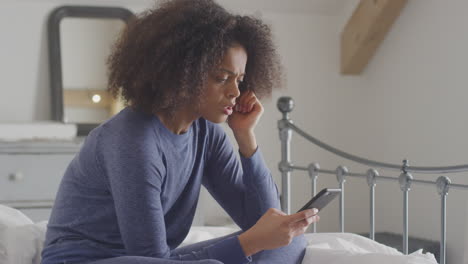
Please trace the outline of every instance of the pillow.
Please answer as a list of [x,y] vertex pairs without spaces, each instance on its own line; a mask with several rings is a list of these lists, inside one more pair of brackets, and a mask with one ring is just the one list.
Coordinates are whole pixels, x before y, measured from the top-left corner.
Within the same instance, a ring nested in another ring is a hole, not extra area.
[[42,222],[34,224],[32,220],[18,210],[6,206],[0,205],[0,263],[11,264],[23,264],[40,263],[40,255],[42,250],[47,222]]
[[433,254],[429,253],[423,254],[421,249],[409,255],[405,255],[393,248],[384,245],[362,236],[349,233],[316,233],[314,234],[307,234],[308,244],[302,264],[317,263],[342,264],[373,264],[377,263],[382,264],[437,264]]
[[18,210],[2,205],[0,205],[0,228],[3,228],[13,226],[24,225],[29,224],[33,224],[33,221],[30,219],[28,217]]

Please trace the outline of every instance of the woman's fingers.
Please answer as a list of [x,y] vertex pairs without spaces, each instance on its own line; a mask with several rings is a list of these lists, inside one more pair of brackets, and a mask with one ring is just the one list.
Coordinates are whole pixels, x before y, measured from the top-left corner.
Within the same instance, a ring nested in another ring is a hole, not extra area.
[[318,221],[319,218],[317,214],[317,210],[305,210],[295,214],[289,215],[275,208],[270,208],[267,212],[263,214],[256,224],[240,236],[241,243],[248,243],[244,241],[253,241],[259,245],[259,249],[262,250],[274,249],[280,247],[288,245],[296,237],[306,232],[308,226],[312,223]]
[[291,232],[292,232],[293,236],[297,236],[303,234],[307,229],[309,225],[315,222],[318,222],[320,218],[317,214],[318,210],[314,208],[315,209],[310,209],[299,212],[295,214],[289,215],[287,221]]
[[289,215],[288,218],[289,223],[291,223],[291,224],[295,222],[301,221],[308,218],[313,216],[317,214],[318,212],[318,210],[314,208],[313,209],[309,209],[301,211],[297,213]]
[[313,222],[318,222],[320,218],[318,215],[315,215],[310,217],[294,223],[290,226],[292,232],[294,236],[297,236],[302,234],[305,233],[310,224],[315,223]]
[[245,104],[247,108],[247,112],[251,112],[253,109],[253,108],[257,102],[257,98],[255,96],[253,97]]
[[318,221],[320,217],[318,215],[314,215],[304,219],[290,224],[290,227],[294,229],[302,229],[300,228],[306,227],[313,223]]
[[247,113],[251,111],[257,100],[256,96],[255,95],[252,91],[248,91],[244,93],[238,98],[236,105],[236,111],[243,113]]

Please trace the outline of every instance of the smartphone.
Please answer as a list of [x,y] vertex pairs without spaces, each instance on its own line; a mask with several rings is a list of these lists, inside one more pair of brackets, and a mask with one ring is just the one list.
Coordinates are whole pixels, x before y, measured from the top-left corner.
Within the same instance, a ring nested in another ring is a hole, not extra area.
[[329,203],[336,197],[340,194],[341,194],[341,189],[330,189],[326,188],[322,190],[316,195],[299,210],[297,211],[299,212],[308,209],[316,208],[320,211]]

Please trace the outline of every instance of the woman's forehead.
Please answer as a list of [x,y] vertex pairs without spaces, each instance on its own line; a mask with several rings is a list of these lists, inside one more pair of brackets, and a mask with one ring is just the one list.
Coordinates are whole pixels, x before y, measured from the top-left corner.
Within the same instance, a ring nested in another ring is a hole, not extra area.
[[224,55],[224,56],[218,68],[227,71],[227,73],[235,75],[239,75],[244,73],[246,64],[247,62],[247,53],[243,46],[237,45],[229,48]]
[[232,70],[221,67],[219,68],[217,68],[216,71],[217,71],[229,74],[229,75],[240,76],[244,76],[245,74],[245,72],[238,73],[233,71]]

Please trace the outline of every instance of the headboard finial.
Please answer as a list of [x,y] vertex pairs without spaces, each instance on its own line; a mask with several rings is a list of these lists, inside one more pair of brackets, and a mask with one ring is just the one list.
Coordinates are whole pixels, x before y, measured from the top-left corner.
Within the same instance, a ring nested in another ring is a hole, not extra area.
[[277,102],[277,106],[280,112],[282,112],[285,119],[288,119],[288,113],[292,111],[294,107],[294,100],[290,97],[280,97]]
[[367,182],[369,186],[370,187],[374,187],[376,184],[376,179],[379,175],[378,171],[376,169],[370,168],[367,172]]
[[445,176],[439,176],[441,177],[437,178],[436,183],[437,190],[439,195],[447,195],[450,187],[451,182],[449,178]]
[[409,160],[405,159],[401,162],[403,162],[402,169],[401,169],[403,173],[406,173],[409,166]]

